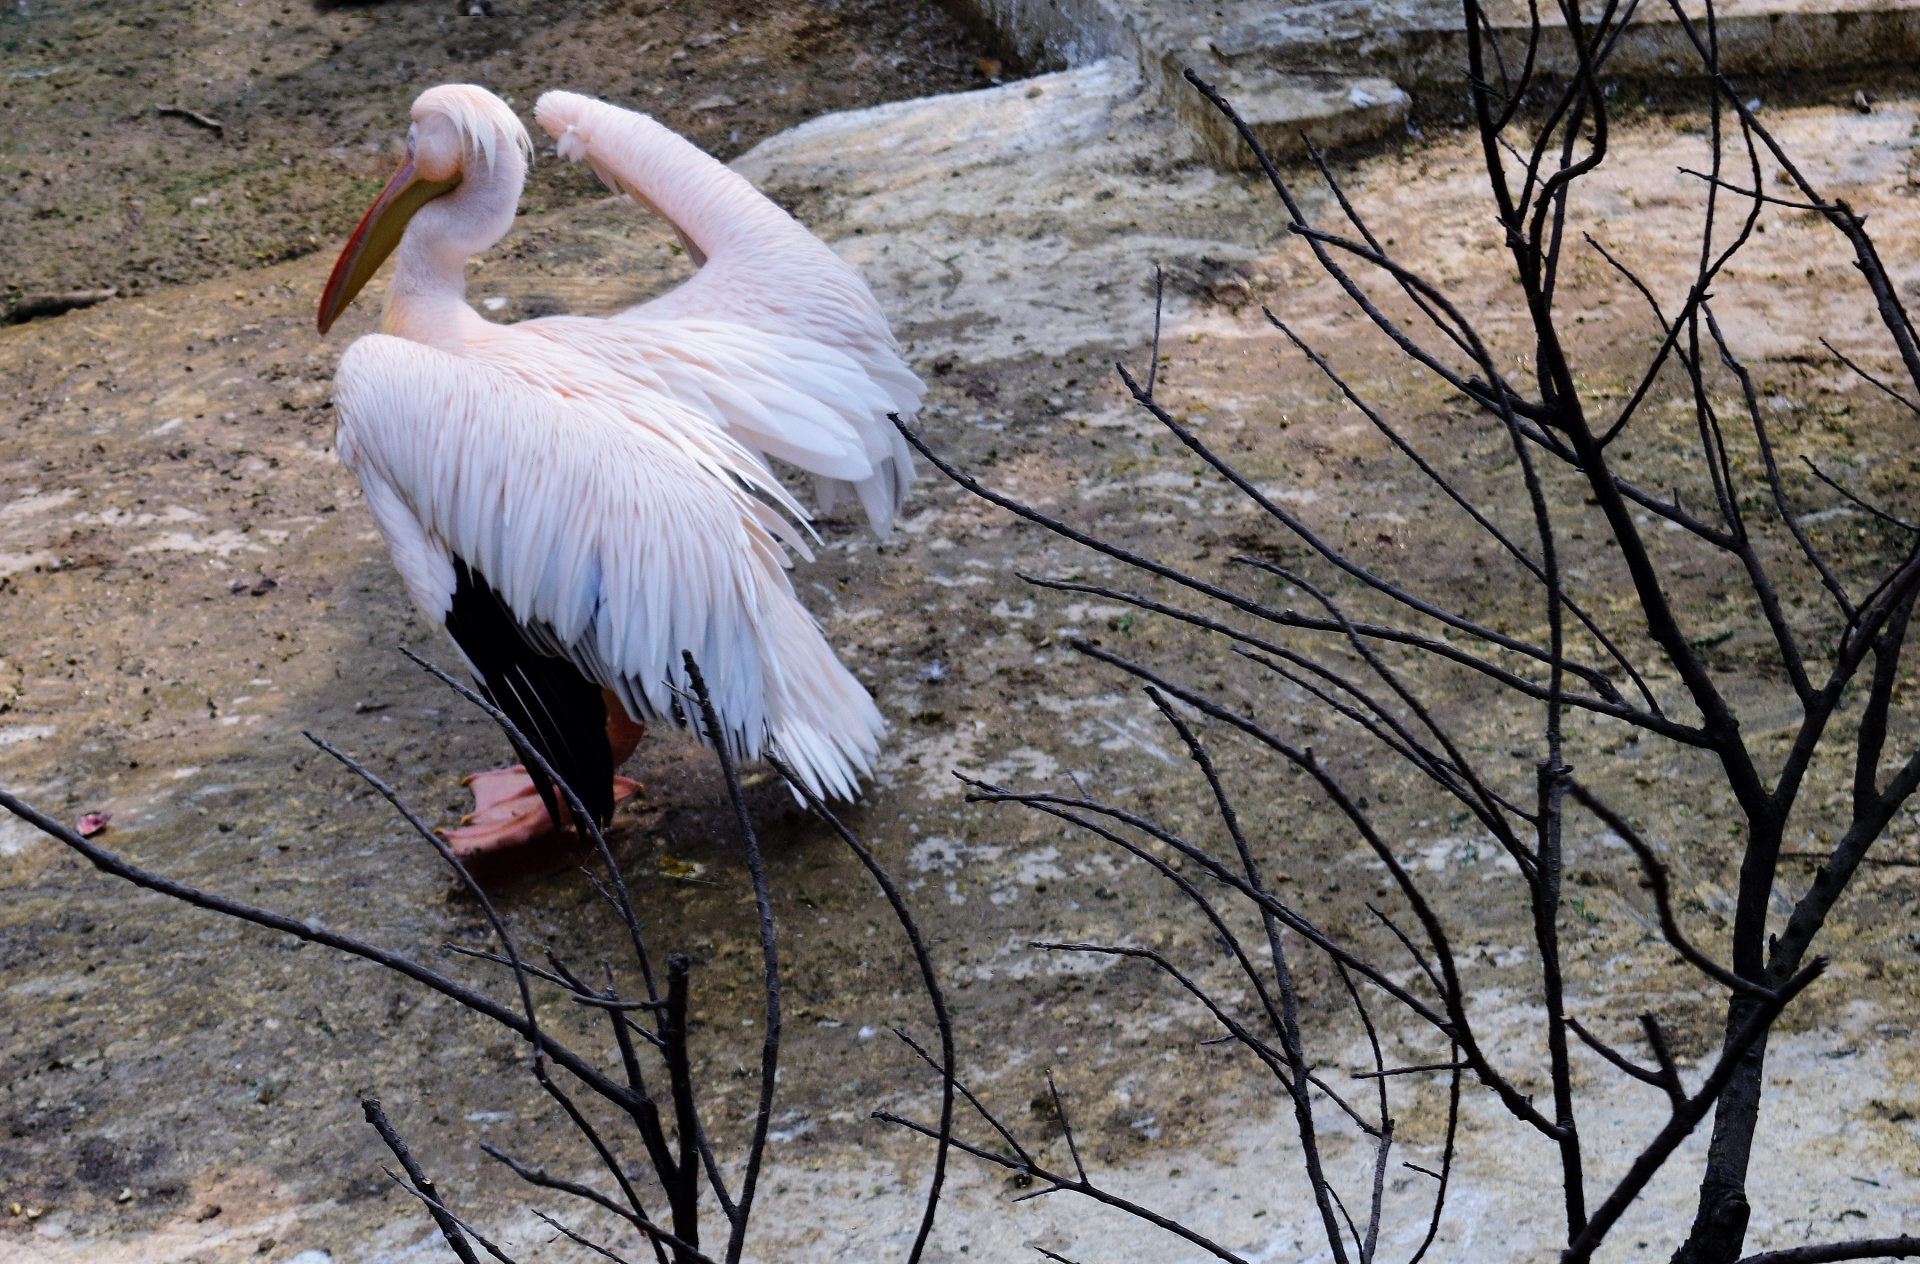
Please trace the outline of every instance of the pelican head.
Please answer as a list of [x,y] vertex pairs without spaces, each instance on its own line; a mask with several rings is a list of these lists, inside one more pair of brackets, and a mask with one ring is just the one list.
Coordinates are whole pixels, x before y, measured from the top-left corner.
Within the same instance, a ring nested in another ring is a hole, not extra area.
[[321,298],[317,326],[323,336],[390,254],[406,241],[417,285],[455,278],[463,288],[465,259],[494,245],[512,224],[532,149],[527,130],[508,104],[479,85],[451,84],[429,88],[414,101],[407,141],[407,156],[358,225],[338,259]]

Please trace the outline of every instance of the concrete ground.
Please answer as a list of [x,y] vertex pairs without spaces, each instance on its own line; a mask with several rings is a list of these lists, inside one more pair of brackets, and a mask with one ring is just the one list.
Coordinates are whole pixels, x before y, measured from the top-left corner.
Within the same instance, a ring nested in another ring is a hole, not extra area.
[[[331,456],[325,385],[341,345],[372,322],[364,304],[327,343],[309,332],[324,255],[0,331],[0,395],[18,422],[2,436],[0,778],[61,816],[111,808],[110,844],[151,867],[421,953],[482,935],[476,914],[384,810],[303,744],[309,728],[366,759],[438,820],[459,810],[458,774],[502,758],[499,740],[393,651],[401,644],[446,661],[451,647],[410,613],[352,485]],[[1367,430],[1258,319],[1258,298],[1329,348],[1426,441],[1484,453],[1494,439],[1366,341],[1334,290],[1280,234],[1268,193],[1201,160],[1201,142],[1119,61],[980,92],[829,117],[777,136],[737,161],[867,274],[932,388],[923,421],[930,440],[996,485],[1210,574],[1273,535],[1122,402],[1110,361],[1144,362],[1155,263],[1170,277],[1162,373],[1174,406],[1333,530],[1444,589],[1504,601]],[[1143,871],[1041,822],[962,803],[949,770],[1065,789],[1067,776],[1197,828],[1192,781],[1142,697],[1061,647],[1087,631],[1261,701],[1260,680],[1171,627],[1028,589],[1015,572],[1110,574],[1103,564],[929,480],[891,543],[837,519],[797,585],[896,727],[880,778],[852,821],[906,883],[951,986],[970,1080],[1051,1152],[1041,1069],[1053,1066],[1097,1171],[1258,1260],[1317,1259],[1284,1123],[1255,1067],[1217,1045],[1203,1013],[1131,966],[1091,972],[1027,947],[1036,938],[1149,940],[1206,963],[1206,936]],[[1,826],[7,1142],[0,1261],[354,1264],[443,1258],[425,1220],[378,1177],[381,1155],[353,1100],[376,1091],[458,1203],[529,1253],[548,1236],[476,1146],[487,1139],[564,1171],[584,1170],[500,1036],[389,977],[117,887],[16,825]],[[927,1149],[866,1119],[875,1106],[926,1117],[934,1095],[885,1027],[929,1028],[881,904],[840,848],[764,782],[754,787],[788,944],[792,1032],[756,1260],[896,1259],[909,1237]],[[1838,963],[1777,1041],[1752,1245],[1911,1229],[1919,1201],[1911,868],[1865,875],[1827,941]],[[1914,427],[1833,368],[1813,339],[1886,363],[1840,254],[1805,222],[1783,215],[1719,294],[1730,331],[1798,419],[1803,450],[1846,453],[1869,484],[1899,494]],[[714,772],[699,754],[654,740],[635,763],[650,792],[615,837],[656,942],[695,954],[698,1038],[710,1069],[753,1057],[751,905]],[[606,312],[685,274],[665,235],[627,204],[597,200],[526,218],[473,275],[504,318],[558,308]],[[1417,262],[1510,333],[1467,138],[1435,130],[1342,166],[1349,188]],[[1629,867],[1595,835],[1576,842],[1587,923],[1570,956],[1578,1003],[1600,1021],[1658,1009],[1692,1065],[1710,1041],[1714,1012],[1653,936]],[[1473,842],[1428,819],[1389,769],[1373,782],[1458,916],[1478,927],[1470,968],[1478,1012],[1523,1064],[1529,1016],[1523,908]],[[1904,287],[1920,275],[1920,222],[1907,178],[1920,108],[1892,86],[1873,115],[1820,105],[1774,112],[1782,136],[1871,219]],[[1610,243],[1635,253],[1662,295],[1683,285],[1698,119],[1651,112],[1626,121],[1582,211]],[[1059,1197],[1018,1204],[998,1176],[961,1162],[931,1259],[1189,1259],[1176,1243]],[[1470,1094],[1456,1202],[1431,1259],[1542,1259],[1552,1243],[1555,1195],[1536,1178],[1548,1153]],[[1576,759],[1670,841],[1704,936],[1730,888],[1724,814],[1705,769],[1595,731],[1576,734]],[[1372,874],[1299,791],[1222,738],[1222,762],[1300,904],[1353,933]],[[616,941],[569,859],[497,879],[499,898],[526,932],[592,958]],[[1607,274],[1582,263],[1561,300],[1581,315],[1598,394],[1613,391],[1648,327]],[[1659,1120],[1657,1096],[1582,1064],[1586,1129],[1615,1171]],[[1617,1234],[1603,1259],[1660,1259],[1684,1231],[1685,1179],[1662,1186]],[[1308,976],[1307,1021],[1322,1065],[1357,1070],[1361,1051],[1329,978]],[[1437,1153],[1437,1086],[1404,1104],[1404,1158]],[[1395,1181],[1393,1248],[1404,1247],[1422,1185]],[[1489,750],[1504,736],[1463,695],[1447,704]],[[713,1075],[716,1118],[738,1119],[746,1081]],[[1426,1060],[1432,1042],[1394,1029],[1390,1057]],[[1333,732],[1317,739],[1352,772],[1361,758]],[[1704,579],[1687,617],[1712,619],[1716,597]],[[1336,1138],[1332,1161],[1350,1173],[1366,1155]],[[1888,854],[1916,854],[1903,824]]]

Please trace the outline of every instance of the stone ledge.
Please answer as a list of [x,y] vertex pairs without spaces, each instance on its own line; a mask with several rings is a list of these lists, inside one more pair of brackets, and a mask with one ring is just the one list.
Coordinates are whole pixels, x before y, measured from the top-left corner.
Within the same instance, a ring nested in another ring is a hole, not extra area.
[[[1335,0],[1266,11],[1237,21],[1230,17],[1211,30],[1197,30],[1189,20],[1157,27],[1167,56],[1205,56],[1231,66],[1244,64],[1280,70],[1382,75],[1407,85],[1441,87],[1459,84],[1466,56],[1465,31],[1458,5],[1432,0],[1371,5]],[[1920,54],[1920,4],[1914,0],[1739,0],[1716,6],[1723,70],[1734,75],[1771,74],[1910,63]],[[1607,76],[1649,79],[1699,75],[1699,60],[1683,28],[1665,3],[1642,0],[1642,15],[1627,27],[1608,63]],[[1564,25],[1555,16],[1543,24],[1539,69],[1562,77],[1576,72],[1578,63]],[[1524,8],[1507,3],[1488,6],[1509,63],[1516,67],[1524,58],[1528,27]],[[1704,5],[1685,4],[1690,20],[1704,21]]]
[[[1188,66],[1222,86],[1273,153],[1291,157],[1302,152],[1301,131],[1326,148],[1364,143],[1402,125],[1411,101],[1400,85],[1432,91],[1458,88],[1465,59],[1465,29],[1460,5],[1449,0],[1331,0],[1286,6],[1266,0],[1227,0],[1198,7],[1175,0],[957,0],[978,19],[994,27],[1022,56],[1040,63],[1079,65],[1110,54],[1132,58],[1162,101],[1199,134],[1222,165],[1245,166],[1252,156],[1226,123],[1181,78]],[[1920,0],[1734,0],[1716,5],[1723,70],[1737,76],[1912,64],[1920,59]],[[1663,0],[1642,0],[1642,16],[1627,27],[1608,63],[1608,77],[1658,79],[1698,75],[1698,58],[1683,28]],[[1511,66],[1523,61],[1528,31],[1525,6],[1511,0],[1493,0],[1489,12]],[[1565,27],[1555,18],[1544,25],[1537,63],[1541,73],[1562,77],[1577,72],[1577,60]],[[1701,0],[1685,0],[1690,19],[1705,17]]]
[[[1228,97],[1270,157],[1295,159],[1308,153],[1308,143],[1325,152],[1373,140],[1404,124],[1411,101],[1406,93],[1389,79],[1275,71],[1263,68],[1225,68],[1200,64],[1193,68]],[[1231,123],[1169,65],[1160,92],[1179,118],[1201,136],[1214,160],[1224,166],[1242,168],[1254,165],[1254,156]]]

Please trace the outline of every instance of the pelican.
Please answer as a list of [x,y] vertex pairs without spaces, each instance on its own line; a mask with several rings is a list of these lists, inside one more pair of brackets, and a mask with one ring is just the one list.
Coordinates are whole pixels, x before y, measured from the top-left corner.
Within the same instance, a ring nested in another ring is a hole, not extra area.
[[[910,452],[886,414],[912,414],[926,388],[906,365],[875,297],[853,268],[745,180],[651,118],[570,92],[543,94],[535,115],[565,159],[588,161],[604,182],[668,221],[698,270],[676,289],[611,317],[549,316],[501,326],[483,319],[466,301],[465,261],[497,243],[512,226],[532,151],[528,132],[506,102],[477,85],[437,85],[413,102],[406,157],[349,239],[322,294],[317,324],[323,336],[390,254],[396,259],[380,329],[346,349],[334,378],[339,456],[355,474],[411,599],[455,641],[482,688],[603,824],[636,783],[614,776],[652,721],[689,728],[682,652],[692,651],[710,688],[730,753],[745,760],[774,747],[817,795],[850,800],[874,764],[885,723],[868,693],[839,660],[791,586],[789,552],[808,558],[808,514],[773,473],[770,458],[812,474],[821,508],[855,497],[876,531],[886,534],[914,478]],[[571,823],[547,779],[520,766],[469,776],[475,810],[444,835],[466,857],[527,842]]]

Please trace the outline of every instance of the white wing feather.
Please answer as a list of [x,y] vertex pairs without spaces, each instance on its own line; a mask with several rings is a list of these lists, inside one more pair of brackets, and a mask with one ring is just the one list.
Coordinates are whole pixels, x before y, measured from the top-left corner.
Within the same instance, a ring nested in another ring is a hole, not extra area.
[[[732,334],[728,348],[730,367],[785,386],[791,406],[764,408],[759,426],[739,429],[741,441],[817,475],[823,509],[849,490],[857,495],[878,532],[886,534],[914,477],[911,451],[886,416],[890,411],[911,418],[926,388],[905,362],[879,303],[859,274],[814,235],[737,174],[647,116],[572,93],[548,92],[537,103],[537,118],[556,139],[562,156],[588,160],[604,181],[664,216],[697,253],[701,269],[685,283],[606,322],[612,331],[632,330],[637,344],[699,363],[722,325],[759,333],[758,339]],[[847,419],[870,468],[854,477],[780,452],[781,446],[808,455],[800,436],[813,424],[806,401],[834,409]],[[866,378],[864,390],[847,393],[838,375],[795,374],[791,343],[797,341],[836,355]],[[672,350],[682,330],[689,331],[683,354]],[[732,418],[716,411],[716,423],[733,428]]]
[[[723,320],[612,321],[578,317],[546,317],[511,327],[600,361],[629,378],[699,412],[748,449],[787,462],[830,485],[854,489],[876,530],[885,536],[912,482],[912,451],[886,415],[897,408],[891,396],[854,361],[833,348],[809,340],[770,334]],[[823,494],[823,509],[832,509],[832,498]]]
[[[773,742],[818,794],[846,799],[872,765],[885,724],[868,694],[836,657],[788,581],[775,512],[748,491],[755,463],[665,396],[640,409],[631,386],[624,395],[556,388],[483,361],[376,334],[350,346],[335,375],[341,458],[358,477],[402,577],[424,613],[444,621],[454,588],[452,556],[461,557],[495,587],[519,621],[560,650],[586,675],[617,694],[634,715],[675,721],[674,689],[686,685],[681,651],[692,650],[704,673],[736,756],[752,758]],[[548,360],[556,378],[572,375]]]

